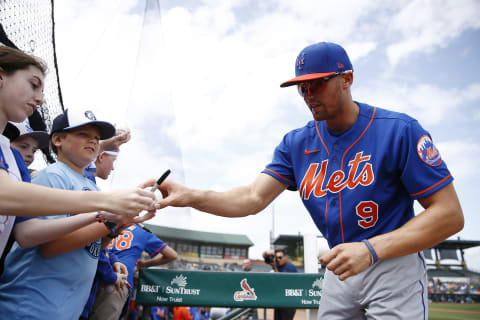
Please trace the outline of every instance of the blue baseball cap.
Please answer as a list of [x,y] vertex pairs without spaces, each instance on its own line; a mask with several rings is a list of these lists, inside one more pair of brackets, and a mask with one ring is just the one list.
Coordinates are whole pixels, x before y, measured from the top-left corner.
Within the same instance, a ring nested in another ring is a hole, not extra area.
[[296,60],[295,69],[296,77],[281,84],[280,87],[288,87],[302,82],[316,79],[332,75],[339,72],[353,71],[353,68],[349,58],[344,48],[337,44],[329,42],[321,42],[306,47],[301,51]]

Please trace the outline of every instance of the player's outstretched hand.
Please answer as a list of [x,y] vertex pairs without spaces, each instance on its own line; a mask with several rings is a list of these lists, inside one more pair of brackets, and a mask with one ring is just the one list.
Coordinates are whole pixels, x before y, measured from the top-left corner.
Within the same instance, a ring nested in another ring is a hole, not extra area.
[[323,264],[338,277],[342,281],[365,270],[371,263],[371,256],[369,251],[363,242],[354,242],[352,243],[346,243],[340,244],[328,251],[319,258],[319,261]]
[[193,197],[193,190],[174,182],[170,180],[165,180],[159,187],[160,192],[162,193],[163,199],[158,200],[155,205],[156,209],[159,209],[170,206],[177,207],[184,207],[191,206],[192,201]]
[[144,190],[142,187],[146,187],[153,186],[155,179],[144,182],[141,187],[137,188],[108,192],[107,199],[107,204],[105,208],[107,211],[122,215],[138,215],[142,210],[149,211],[154,210],[154,205],[155,197],[154,193],[148,190]]

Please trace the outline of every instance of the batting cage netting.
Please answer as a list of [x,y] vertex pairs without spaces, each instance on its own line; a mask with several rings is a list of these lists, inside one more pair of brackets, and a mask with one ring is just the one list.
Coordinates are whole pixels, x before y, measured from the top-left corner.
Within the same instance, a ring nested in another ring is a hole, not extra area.
[[54,4],[53,0],[0,0],[0,44],[17,48],[40,58],[48,65],[48,72],[45,80],[44,95],[44,104],[37,109],[48,128],[50,128],[52,119],[57,115],[63,111],[63,107],[56,60],[55,45],[54,18]]

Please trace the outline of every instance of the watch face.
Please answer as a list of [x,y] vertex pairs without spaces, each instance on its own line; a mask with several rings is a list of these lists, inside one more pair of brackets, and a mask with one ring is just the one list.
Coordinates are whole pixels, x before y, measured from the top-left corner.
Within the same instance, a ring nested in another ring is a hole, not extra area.
[[116,223],[110,221],[106,221],[105,224],[105,225],[108,229],[112,230],[117,227]]

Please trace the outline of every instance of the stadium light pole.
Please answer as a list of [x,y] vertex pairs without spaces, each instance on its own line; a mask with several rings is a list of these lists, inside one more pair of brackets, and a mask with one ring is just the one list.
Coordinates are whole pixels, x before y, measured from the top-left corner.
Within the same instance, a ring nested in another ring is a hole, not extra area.
[[274,243],[273,245],[275,238],[275,206],[274,202],[271,203],[272,211],[272,224],[270,234],[270,246],[272,250],[274,247]]

